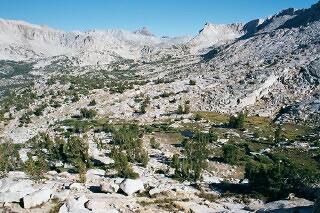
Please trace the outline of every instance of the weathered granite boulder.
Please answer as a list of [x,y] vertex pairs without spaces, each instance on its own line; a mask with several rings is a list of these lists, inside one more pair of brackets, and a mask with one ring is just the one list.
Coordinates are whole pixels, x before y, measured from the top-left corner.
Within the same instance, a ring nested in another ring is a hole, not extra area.
[[27,195],[24,197],[23,198],[23,207],[27,209],[38,206],[49,201],[53,192],[52,189],[42,189],[44,190],[39,190]]
[[139,179],[135,180],[131,179],[126,179],[120,184],[120,188],[129,196],[137,192],[141,192],[144,191],[144,187],[143,182]]
[[108,193],[116,193],[118,191],[119,187],[120,186],[113,181],[105,181],[100,184],[100,188],[101,192]]

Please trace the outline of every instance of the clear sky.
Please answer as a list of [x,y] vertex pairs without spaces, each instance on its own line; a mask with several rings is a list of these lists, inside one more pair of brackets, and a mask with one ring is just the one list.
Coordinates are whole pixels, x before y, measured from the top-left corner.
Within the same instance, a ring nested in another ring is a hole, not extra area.
[[201,29],[206,22],[219,23],[245,22],[257,18],[269,16],[281,10],[289,7],[300,8],[307,8],[319,0],[0,0],[0,18],[24,20],[36,24],[44,24],[52,27],[69,31],[76,30],[103,29],[122,29],[133,30],[146,26],[154,33],[159,36],[164,35],[174,36],[181,35],[194,35]]

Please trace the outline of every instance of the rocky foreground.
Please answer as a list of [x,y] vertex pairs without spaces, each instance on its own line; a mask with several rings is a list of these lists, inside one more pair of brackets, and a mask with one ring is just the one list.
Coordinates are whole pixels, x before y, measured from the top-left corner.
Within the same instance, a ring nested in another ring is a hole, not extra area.
[[[49,171],[45,176],[45,180],[31,180],[22,172],[10,172],[7,178],[0,179],[0,194],[1,212],[100,212],[156,212],[197,212],[201,213],[210,212],[284,212],[288,211],[297,212],[315,212],[314,202],[300,198],[292,197],[286,200],[280,200],[273,202],[265,203],[260,200],[250,198],[244,199],[234,196],[219,198],[219,191],[210,189],[210,184],[220,182],[222,178],[211,176],[205,177],[200,188],[196,188],[187,182],[180,183],[171,179],[153,173],[152,168],[139,171],[142,173],[141,179],[131,180],[133,179],[112,178],[105,176],[105,170],[93,169],[88,170],[86,176],[87,180],[86,183],[78,183],[78,175],[66,172],[58,173],[54,171]],[[243,180],[240,184],[247,184]],[[240,180],[233,180],[236,182]]]

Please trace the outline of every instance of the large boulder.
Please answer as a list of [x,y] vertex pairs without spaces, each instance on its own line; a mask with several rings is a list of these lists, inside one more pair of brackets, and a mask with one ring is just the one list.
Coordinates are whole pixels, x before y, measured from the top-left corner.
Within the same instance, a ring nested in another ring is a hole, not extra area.
[[89,200],[85,205],[87,209],[91,210],[92,212],[99,213],[118,213],[120,212],[116,209],[111,207],[106,203],[105,199],[92,199],[94,200]]
[[58,199],[60,201],[64,201],[68,198],[70,194],[70,190],[63,190],[61,191],[55,191],[52,196],[54,200],[55,199]]
[[100,185],[100,191],[106,193],[116,193],[118,191],[119,187],[120,186],[113,181],[103,181]]
[[32,186],[33,182],[30,180],[25,180],[13,181],[12,179],[6,178],[0,180],[0,203],[7,203],[20,202],[20,199],[24,197],[26,195],[38,190]]
[[53,192],[51,189],[44,189],[42,190],[36,191],[30,194],[26,195],[23,199],[23,207],[27,209],[38,206],[49,201]]
[[[314,203],[311,201],[299,198],[294,198],[296,199],[288,200],[280,200],[272,202],[265,204],[265,206],[257,211],[258,213],[271,212],[275,213],[288,212],[302,212],[300,213],[307,212],[312,212],[313,206]],[[286,211],[283,210],[285,209]]]
[[81,183],[73,183],[69,186],[70,188],[70,190],[77,191],[84,191],[86,188],[85,184]]
[[143,182],[139,179],[134,180],[132,179],[125,179],[120,185],[120,187],[126,194],[130,196],[135,193],[144,191],[144,187]]
[[309,71],[312,76],[316,78],[320,78],[320,58],[319,58],[315,60],[310,63],[308,67]]
[[90,213],[93,211],[91,211],[85,207],[85,203],[89,202],[88,201],[88,199],[83,195],[79,197],[73,197],[67,200],[67,202],[60,207],[59,212],[60,213]]
[[88,176],[95,176],[93,175],[100,176],[104,176],[105,174],[105,170],[99,169],[89,169],[86,174]]

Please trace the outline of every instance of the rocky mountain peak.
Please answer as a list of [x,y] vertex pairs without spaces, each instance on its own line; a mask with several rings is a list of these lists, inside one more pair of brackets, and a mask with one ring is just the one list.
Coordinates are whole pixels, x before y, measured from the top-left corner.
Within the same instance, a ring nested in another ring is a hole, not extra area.
[[306,25],[313,22],[318,21],[320,20],[320,0],[319,2],[311,6],[310,8],[306,9],[298,10],[294,12],[295,17],[292,18],[285,22],[281,28],[292,28]]
[[135,31],[133,32],[136,34],[138,34],[148,36],[156,36],[146,27],[142,27],[142,28]]

